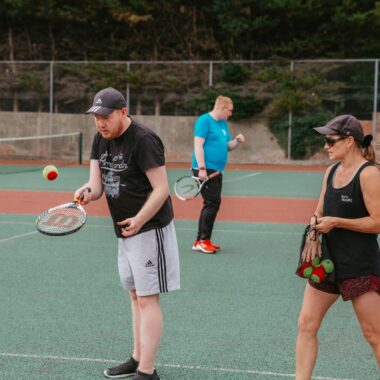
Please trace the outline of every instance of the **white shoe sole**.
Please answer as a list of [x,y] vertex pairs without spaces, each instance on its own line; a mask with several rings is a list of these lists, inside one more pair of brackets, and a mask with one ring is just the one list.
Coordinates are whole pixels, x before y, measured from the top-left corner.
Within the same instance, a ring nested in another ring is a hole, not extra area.
[[196,251],[200,251],[204,253],[214,253],[218,250],[211,251],[208,251],[202,248],[203,247],[195,246],[193,244],[192,249],[192,250]]
[[200,247],[198,250],[204,253],[208,253],[211,254],[216,252],[216,250],[212,251],[209,251],[204,249]]
[[136,375],[136,373],[128,374],[116,375],[112,376],[107,374],[107,370],[103,370],[105,371],[103,373],[105,377],[110,378],[124,378],[131,377]]

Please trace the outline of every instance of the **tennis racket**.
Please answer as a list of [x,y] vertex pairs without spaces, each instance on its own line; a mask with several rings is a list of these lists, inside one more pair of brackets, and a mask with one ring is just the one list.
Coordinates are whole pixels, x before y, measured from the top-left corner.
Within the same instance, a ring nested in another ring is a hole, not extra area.
[[180,178],[175,182],[174,187],[174,191],[176,195],[179,199],[184,201],[191,200],[198,196],[202,188],[208,180],[213,178],[219,175],[221,173],[218,171],[209,175],[206,179],[202,181],[199,177],[191,176],[184,176]]
[[[51,236],[62,236],[71,234],[78,231],[86,223],[87,215],[84,209],[80,203],[83,198],[83,193],[77,200],[48,209],[39,215],[36,221],[36,228],[40,233]],[[91,192],[91,188],[86,188],[87,192]]]

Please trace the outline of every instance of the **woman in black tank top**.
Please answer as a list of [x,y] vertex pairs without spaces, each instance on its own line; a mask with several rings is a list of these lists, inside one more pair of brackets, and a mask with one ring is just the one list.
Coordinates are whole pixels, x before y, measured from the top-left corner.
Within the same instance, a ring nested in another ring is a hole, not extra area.
[[[310,281],[306,285],[303,303],[298,322],[298,332],[296,348],[296,380],[307,380],[311,378],[317,357],[318,345],[317,333],[325,315],[340,294],[344,300],[351,300],[365,338],[373,350],[380,370],[380,253],[377,236],[380,231],[380,174],[375,165],[376,161],[374,150],[371,144],[372,135],[364,136],[362,127],[358,120],[351,115],[342,115],[333,119],[323,127],[313,128],[319,133],[325,136],[325,147],[330,159],[340,161],[327,169],[315,214],[317,218],[316,230],[322,234],[335,266],[335,281],[317,284]],[[311,261],[320,251],[320,240],[307,242],[303,254],[305,261]]]

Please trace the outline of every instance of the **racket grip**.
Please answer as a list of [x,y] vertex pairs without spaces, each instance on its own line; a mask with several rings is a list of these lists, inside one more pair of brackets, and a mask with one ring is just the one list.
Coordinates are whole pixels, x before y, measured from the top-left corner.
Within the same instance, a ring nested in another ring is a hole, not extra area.
[[206,178],[211,179],[219,175],[220,175],[221,172],[219,171],[217,171],[211,174]]
[[80,204],[83,200],[84,196],[84,191],[86,191],[90,193],[91,193],[91,188],[89,187],[85,187],[82,191],[79,196],[76,200],[80,202]]

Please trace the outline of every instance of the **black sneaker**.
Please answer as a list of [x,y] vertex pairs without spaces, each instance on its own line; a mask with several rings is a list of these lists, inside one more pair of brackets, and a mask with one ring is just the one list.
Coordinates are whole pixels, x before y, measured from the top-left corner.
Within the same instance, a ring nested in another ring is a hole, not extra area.
[[138,366],[139,363],[132,357],[129,360],[124,363],[123,363],[116,367],[109,368],[107,369],[103,372],[105,377],[110,378],[120,378],[132,376],[136,375]]
[[160,380],[160,378],[157,373],[155,369],[153,374],[147,374],[142,372],[138,370],[137,369],[137,374],[134,376],[132,380]]

